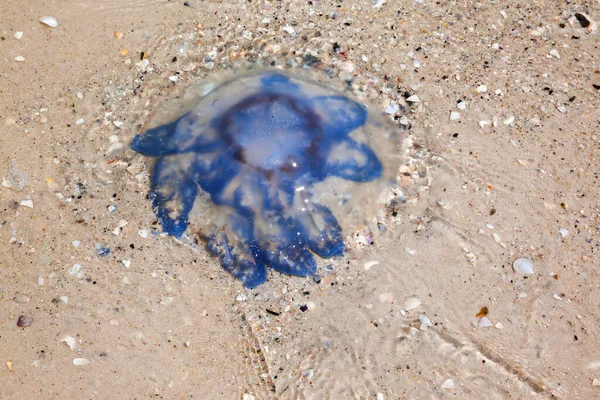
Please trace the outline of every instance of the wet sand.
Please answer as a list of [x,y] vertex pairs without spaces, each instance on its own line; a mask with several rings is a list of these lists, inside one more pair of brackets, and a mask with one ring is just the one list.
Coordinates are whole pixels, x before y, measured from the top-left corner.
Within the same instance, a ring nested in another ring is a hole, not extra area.
[[[403,399],[438,398],[596,398],[600,392],[600,363],[598,313],[600,207],[598,174],[600,154],[598,34],[573,16],[581,11],[600,21],[599,2],[451,2],[413,1],[275,2],[159,1],[3,3],[0,80],[0,398],[320,398]],[[395,114],[398,125],[410,126],[408,159],[400,181],[408,200],[395,213],[376,216],[388,230],[380,233],[352,236],[344,259],[319,261],[320,281],[271,273],[266,284],[250,292],[223,271],[214,258],[152,231],[161,232],[148,200],[148,162],[127,147],[163,99],[211,74],[252,65],[302,66],[310,61],[312,68],[332,68],[383,111],[393,102],[406,109]],[[533,261],[533,275],[518,274],[512,267],[518,257]],[[50,27],[38,22],[43,15],[55,16],[59,26]]]

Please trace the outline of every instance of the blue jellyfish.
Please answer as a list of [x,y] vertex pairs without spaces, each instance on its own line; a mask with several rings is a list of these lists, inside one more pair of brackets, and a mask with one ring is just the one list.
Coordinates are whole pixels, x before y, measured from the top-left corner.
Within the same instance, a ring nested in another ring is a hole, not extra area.
[[209,252],[218,257],[223,268],[244,283],[247,288],[252,288],[266,281],[268,267],[286,274],[309,276],[316,274],[317,266],[313,253],[325,258],[343,255],[345,247],[340,223],[329,207],[320,203],[318,199],[333,195],[339,195],[332,204],[343,204],[348,195],[322,184],[330,179],[347,181],[359,188],[361,184],[379,179],[384,171],[384,165],[373,149],[354,132],[365,128],[369,115],[363,106],[326,86],[282,72],[265,71],[236,78],[220,85],[198,99],[190,110],[176,119],[148,130],[134,138],[131,147],[137,152],[155,159],[151,177],[150,200],[165,233],[180,238],[190,226],[190,215],[198,199],[209,202],[216,212],[204,217],[214,222],[214,227],[201,236]]

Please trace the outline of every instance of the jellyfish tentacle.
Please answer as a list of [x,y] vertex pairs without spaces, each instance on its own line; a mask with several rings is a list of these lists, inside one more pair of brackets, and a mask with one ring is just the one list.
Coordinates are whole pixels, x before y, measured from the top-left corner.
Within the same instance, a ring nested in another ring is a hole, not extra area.
[[301,276],[311,276],[315,274],[317,269],[317,264],[307,245],[305,237],[297,227],[297,223],[293,217],[269,210],[266,210],[255,218],[254,236],[258,245],[261,250],[262,257],[268,266],[280,272],[287,274]]
[[266,266],[262,258],[261,251],[259,247],[254,240],[252,230],[252,222],[234,213],[230,216],[228,228],[229,234],[222,230],[211,236],[207,243],[207,247],[208,251],[219,258],[221,266],[229,273],[243,282],[245,287],[251,289],[261,284],[266,281]]
[[383,171],[383,165],[374,152],[365,143],[359,143],[352,139],[347,138],[338,142],[334,143],[326,162],[324,169],[327,174],[341,177],[347,180],[362,182],[371,181],[380,177]]
[[337,220],[329,208],[322,205],[310,202],[312,203],[306,205],[307,211],[300,211],[296,218],[307,244],[313,252],[324,258],[329,258],[343,255],[345,248],[341,229]]
[[230,151],[208,157],[203,154],[198,154],[196,163],[194,165],[195,173],[197,182],[201,189],[210,195],[213,202],[218,205],[231,205],[227,197],[224,192],[234,179],[240,176],[241,172],[241,164],[232,158]]
[[167,156],[159,158],[154,167],[152,174],[150,196],[154,210],[162,225],[164,231],[173,236],[180,237],[187,228],[188,218],[190,212],[193,206],[197,193],[197,188],[190,170],[190,160],[182,157]]
[[189,152],[199,152],[204,153],[216,150],[221,144],[217,133],[207,125],[199,123],[198,117],[188,113],[172,122],[148,130],[142,135],[135,136],[132,142],[131,146],[133,150],[144,155],[152,157],[158,157]]
[[312,104],[311,107],[320,117],[320,122],[322,126],[322,130],[327,136],[329,140],[347,136],[352,131],[364,125],[368,116],[367,110],[360,104],[342,95],[335,96],[318,96],[311,99]]

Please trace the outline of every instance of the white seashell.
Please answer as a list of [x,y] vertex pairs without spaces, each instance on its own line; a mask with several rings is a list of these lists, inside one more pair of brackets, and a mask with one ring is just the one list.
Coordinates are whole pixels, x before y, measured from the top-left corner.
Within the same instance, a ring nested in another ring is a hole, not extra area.
[[82,366],[88,364],[89,364],[89,360],[84,358],[75,358],[73,361],[73,365],[78,366]]
[[421,301],[416,298],[412,297],[407,299],[403,307],[405,311],[409,311],[414,309],[421,305]]
[[66,343],[68,347],[72,350],[76,350],[75,349],[77,345],[77,342],[75,338],[71,336],[67,336],[60,340],[60,342]]
[[524,258],[519,258],[513,262],[513,269],[518,273],[522,274],[529,275],[534,273],[533,268],[533,263],[530,259]]
[[419,320],[421,323],[419,330],[424,330],[427,328],[432,326],[432,322],[431,321],[426,315],[419,315]]
[[56,27],[58,26],[58,22],[57,21],[54,17],[50,16],[44,16],[39,19],[39,21],[42,23],[51,27]]
[[442,383],[441,387],[445,389],[450,389],[454,388],[454,383],[452,379],[447,379]]
[[372,267],[380,263],[378,262],[380,261],[376,261],[372,260],[374,261],[369,261],[365,263],[363,267],[365,271],[367,271]]

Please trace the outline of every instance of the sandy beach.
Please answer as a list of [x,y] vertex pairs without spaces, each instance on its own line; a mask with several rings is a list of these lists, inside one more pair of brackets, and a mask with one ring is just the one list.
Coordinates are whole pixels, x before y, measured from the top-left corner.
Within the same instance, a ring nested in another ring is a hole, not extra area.
[[[471,399],[591,399],[600,397],[600,179],[600,102],[599,1],[434,1],[428,0],[250,1],[180,0],[50,1],[29,2],[3,0],[1,13],[0,104],[0,398],[5,399],[382,399],[466,398]],[[393,211],[373,215],[379,228],[347,233],[345,257],[318,261],[320,279],[286,276],[270,270],[267,283],[248,291],[200,246],[193,248],[164,235],[148,199],[150,162],[128,146],[166,99],[217,74],[232,74],[250,67],[330,70],[335,82],[347,82],[374,112],[380,112],[406,134],[406,155],[397,180],[407,200]]]

